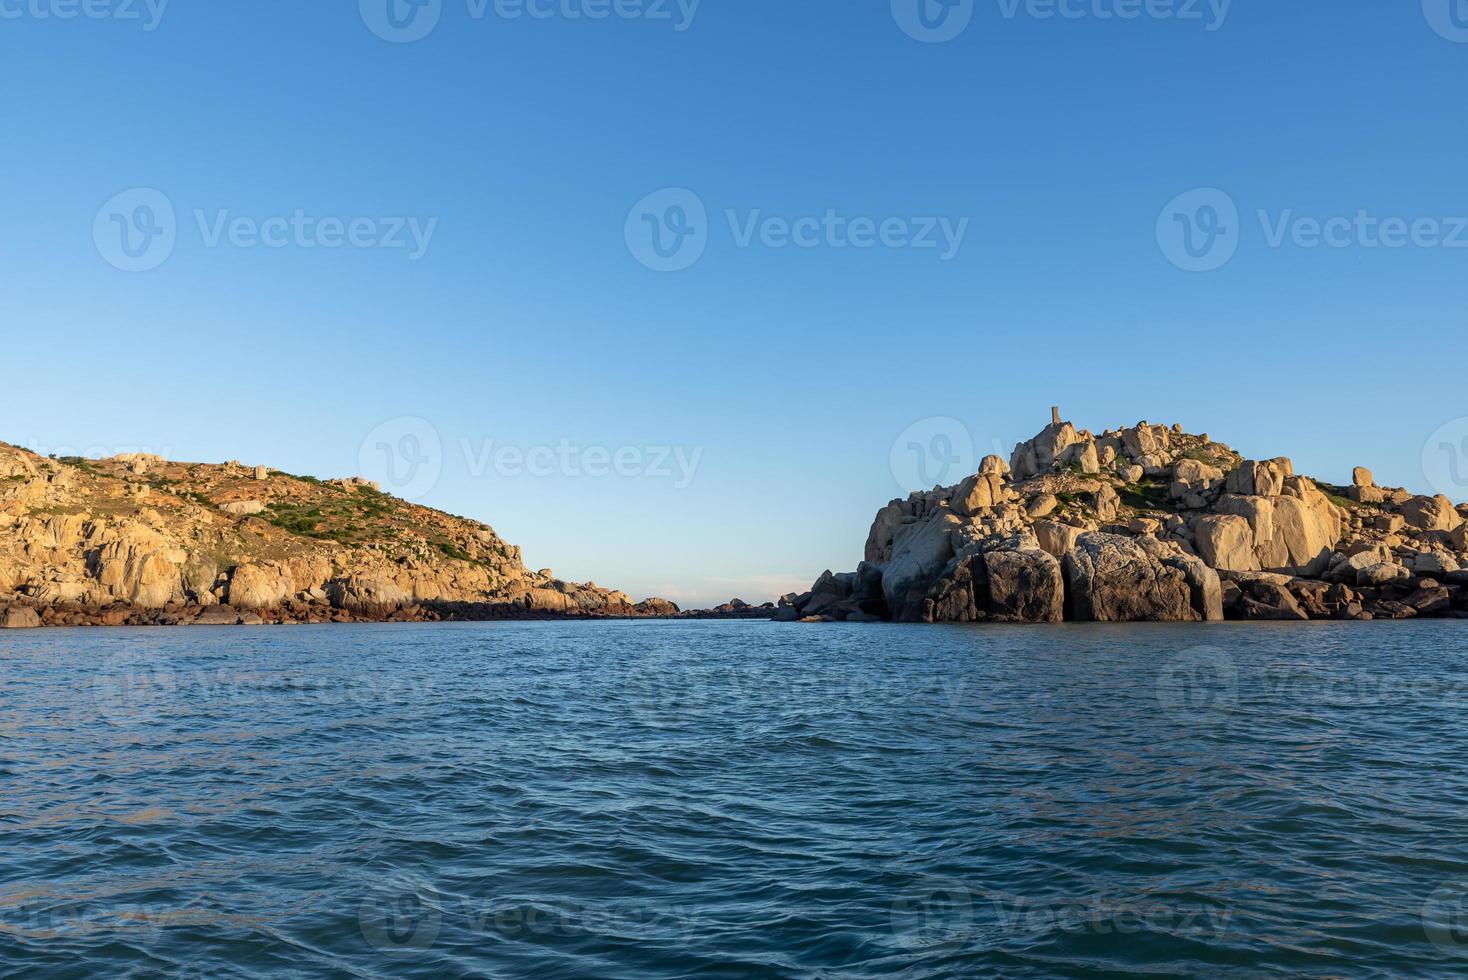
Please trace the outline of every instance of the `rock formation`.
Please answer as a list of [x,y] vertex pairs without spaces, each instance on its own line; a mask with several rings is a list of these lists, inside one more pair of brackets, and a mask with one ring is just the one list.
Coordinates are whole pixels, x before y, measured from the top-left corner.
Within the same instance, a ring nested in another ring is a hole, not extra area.
[[[317,622],[362,619],[472,619],[553,616],[668,616],[680,613],[674,604],[656,598],[635,604],[625,593],[559,580],[548,569],[532,573],[522,562],[520,549],[504,542],[491,527],[395,499],[360,478],[328,482],[281,473],[262,466],[187,464],[138,453],[106,459],[48,458],[0,442],[0,627],[82,624],[159,623]],[[744,609],[729,608],[729,615],[750,615]]]
[[857,572],[822,576],[806,594],[784,596],[775,614],[781,620],[941,622],[1180,621],[1401,618],[1468,615],[1468,506],[1376,485],[1370,469],[1355,467],[1350,488],[1330,486],[1296,474],[1290,459],[1248,460],[1207,436],[1145,422],[1093,436],[1057,415],[1042,432],[1016,447],[1008,463],[992,455],[961,483],[893,500],[877,513]]

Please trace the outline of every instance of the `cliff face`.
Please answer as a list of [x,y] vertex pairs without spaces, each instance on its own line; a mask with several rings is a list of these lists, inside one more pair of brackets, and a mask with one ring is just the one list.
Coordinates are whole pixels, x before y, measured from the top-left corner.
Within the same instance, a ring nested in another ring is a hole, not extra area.
[[506,543],[488,526],[401,501],[360,480],[322,481],[258,467],[178,463],[145,454],[101,460],[49,459],[0,442],[0,608],[0,620],[19,626],[47,622],[215,622],[444,616],[583,615],[659,615],[677,611],[661,599],[635,604],[623,593],[560,581],[548,570],[532,572],[523,565],[519,548]]
[[807,594],[785,596],[776,618],[863,621],[886,619],[923,622],[1198,621],[1241,619],[1468,617],[1468,509],[1446,499],[1375,486],[1369,470],[1356,468],[1351,487],[1332,487],[1295,474],[1290,459],[1249,460],[1205,435],[1144,423],[1095,435],[1058,421],[1015,449],[1008,462],[991,455],[962,483],[894,500],[877,513],[857,572],[823,575]]

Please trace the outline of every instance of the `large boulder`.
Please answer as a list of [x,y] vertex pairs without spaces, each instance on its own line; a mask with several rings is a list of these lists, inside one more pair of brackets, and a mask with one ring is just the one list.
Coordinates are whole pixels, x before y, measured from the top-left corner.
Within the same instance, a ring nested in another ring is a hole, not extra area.
[[243,564],[235,568],[230,578],[226,603],[239,610],[258,610],[278,607],[295,593],[294,580],[289,571],[276,563]]
[[1064,581],[1059,561],[1046,551],[1035,549],[995,550],[984,553],[983,559],[987,572],[990,618],[1002,622],[1033,623],[1058,623],[1064,620]]
[[1226,481],[1226,489],[1230,493],[1248,496],[1275,497],[1283,492],[1285,480],[1294,475],[1292,462],[1288,458],[1280,457],[1269,461],[1245,461],[1228,474]]
[[1410,579],[1413,575],[1407,568],[1395,563],[1374,563],[1358,571],[1357,584],[1364,587],[1378,587],[1396,582]]
[[1085,441],[1070,422],[1049,425],[1032,439],[1016,446],[1011,457],[1011,467],[1015,481],[1022,481],[1049,471],[1068,448]]
[[1075,444],[1064,450],[1058,457],[1059,462],[1076,466],[1083,473],[1089,475],[1098,475],[1101,471],[1101,464],[1099,455],[1094,441],[1083,437],[1083,441]]
[[986,567],[981,556],[975,555],[957,560],[933,585],[925,602],[923,619],[930,622],[949,623],[967,623],[978,622],[988,617],[981,609],[981,594],[987,596]]
[[[325,591],[331,604],[336,608],[370,616],[386,614],[409,604],[412,597],[389,576],[383,573],[365,572],[334,579],[327,583]],[[551,592],[555,590],[542,589],[537,592]],[[555,605],[564,607],[566,603],[556,602]]]
[[1053,556],[1022,539],[1012,539],[980,553],[957,558],[946,567],[927,595],[923,619],[932,622],[1058,623],[1064,620],[1064,581],[1059,563]]
[[991,455],[984,458],[977,473],[967,478],[955,489],[952,501],[953,509],[961,515],[967,516],[977,514],[1002,506],[1008,501],[1010,494],[1004,484],[1010,469],[1000,457]]
[[1464,523],[1463,519],[1446,496],[1440,495],[1434,497],[1420,496],[1412,497],[1400,506],[1401,514],[1409,526],[1422,531],[1438,531],[1451,532]]
[[871,527],[864,551],[864,559],[869,562],[883,563],[890,559],[896,535],[900,528],[911,519],[911,511],[903,500],[893,500],[878,512]]
[[1386,491],[1374,486],[1364,485],[1353,485],[1345,489],[1345,497],[1357,503],[1369,505],[1378,505],[1386,501],[1388,496]]
[[1050,521],[1039,521],[1032,528],[1040,548],[1053,556],[1058,560],[1073,548],[1081,534],[1086,533],[1085,529],[1062,523]]
[[1246,517],[1231,514],[1207,515],[1199,519],[1194,528],[1197,551],[1202,560],[1213,568],[1234,571],[1255,571],[1260,569],[1258,558],[1254,550],[1254,531]]
[[1171,435],[1167,427],[1160,425],[1152,425],[1142,422],[1135,427],[1121,430],[1119,434],[1123,453],[1135,461],[1147,456],[1158,457],[1169,448]]
[[158,608],[185,599],[182,565],[188,557],[158,531],[141,523],[119,522],[112,526],[93,525],[92,537],[98,544],[87,553],[87,570],[113,598],[145,608]]
[[1173,482],[1169,492],[1172,499],[1181,499],[1190,495],[1210,491],[1224,482],[1225,476],[1221,469],[1190,458],[1184,458],[1174,464]]
[[1317,577],[1327,569],[1334,546],[1340,541],[1344,517],[1339,509],[1307,480],[1292,478],[1288,487],[1299,494],[1278,497],[1275,501],[1273,521],[1276,546],[1282,545],[1287,560],[1273,564],[1261,563],[1266,569],[1308,577]]
[[1156,540],[1101,533],[1082,534],[1063,562],[1072,612],[1076,621],[1124,622],[1133,621],[1210,621],[1222,618],[1222,589],[1216,573],[1196,557],[1186,556]]
[[882,593],[893,619],[902,622],[917,622],[926,618],[924,605],[929,589],[947,564],[954,557],[953,534],[963,523],[950,510],[942,509],[927,519],[900,527],[894,537],[891,559],[882,566]]
[[[1216,567],[1242,571],[1261,569],[1293,575],[1318,576],[1329,567],[1331,553],[1340,540],[1347,520],[1343,512],[1309,480],[1288,476],[1280,485],[1280,495],[1265,496],[1230,493],[1221,497],[1213,509],[1220,515],[1243,517],[1252,532],[1253,561],[1238,554],[1240,527],[1201,517],[1197,526],[1208,539],[1199,541],[1199,552]],[[1257,486],[1254,480],[1264,480],[1272,490],[1272,469],[1270,476],[1260,477],[1257,470],[1245,480],[1237,476],[1239,469],[1229,476],[1230,486]],[[1220,548],[1229,553],[1226,559],[1219,559]]]
[[1460,569],[1460,564],[1454,557],[1437,552],[1420,552],[1413,561],[1412,570],[1415,575],[1441,578]]
[[1237,608],[1240,617],[1247,620],[1282,621],[1299,621],[1308,620],[1309,616],[1301,607],[1297,599],[1285,586],[1260,579],[1245,580],[1242,584],[1244,594]]
[[22,629],[39,628],[42,624],[40,617],[34,608],[27,606],[11,606],[0,612],[0,629]]

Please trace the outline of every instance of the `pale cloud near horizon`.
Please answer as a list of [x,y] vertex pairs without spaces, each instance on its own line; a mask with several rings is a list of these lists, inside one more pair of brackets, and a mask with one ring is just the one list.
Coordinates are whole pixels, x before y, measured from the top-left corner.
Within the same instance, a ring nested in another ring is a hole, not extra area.
[[[738,577],[712,577],[705,579],[703,588],[666,584],[658,587],[657,595],[682,604],[717,605],[736,597],[755,605],[768,601],[775,601],[779,596],[792,592],[800,593],[808,589],[814,580],[814,576],[804,576],[794,573],[771,573],[759,575]],[[710,598],[711,591],[716,593],[717,598]]]

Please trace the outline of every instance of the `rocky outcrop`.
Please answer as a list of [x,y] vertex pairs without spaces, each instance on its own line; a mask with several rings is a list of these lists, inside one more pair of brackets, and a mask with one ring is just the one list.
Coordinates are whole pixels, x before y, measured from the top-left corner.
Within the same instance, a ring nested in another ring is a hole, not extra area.
[[26,606],[9,606],[0,611],[0,629],[20,629],[37,628],[43,625],[40,616],[33,608]]
[[1349,488],[1322,484],[1298,474],[1290,458],[1245,459],[1229,447],[1183,429],[1146,423],[1096,434],[1057,420],[1013,450],[1008,467],[995,456],[955,486],[914,493],[882,507],[871,527],[862,567],[848,579],[835,576],[805,595],[785,597],[778,618],[833,620],[865,618],[939,622],[1166,621],[1327,618],[1357,619],[1468,615],[1468,512],[1443,497],[1425,497],[1378,485],[1369,469],[1355,467]]
[[992,544],[987,550],[957,558],[946,567],[930,588],[920,616],[909,617],[917,621],[942,622],[1056,623],[1064,619],[1064,586],[1059,563],[1052,555],[1035,546],[1033,539],[1013,538]]
[[900,622],[921,621],[926,618],[925,604],[930,587],[947,564],[955,556],[954,535],[962,523],[952,511],[944,507],[924,520],[908,523],[899,528],[893,539],[891,558],[883,565],[882,586],[884,599],[894,619]]
[[489,526],[397,500],[361,478],[332,481],[296,477],[261,466],[178,463],[150,454],[129,454],[108,459],[46,458],[0,442],[0,610],[17,625],[80,625],[333,621],[398,618],[419,619],[572,616],[678,616],[676,605],[656,599],[635,603],[623,592],[561,581],[548,570],[533,572],[523,564],[520,549],[504,542]]
[[1065,555],[1064,567],[1074,620],[1082,622],[1181,621],[1215,621],[1223,618],[1220,582],[1216,572],[1199,561],[1152,539],[1106,534],[1083,534],[1076,547]]

